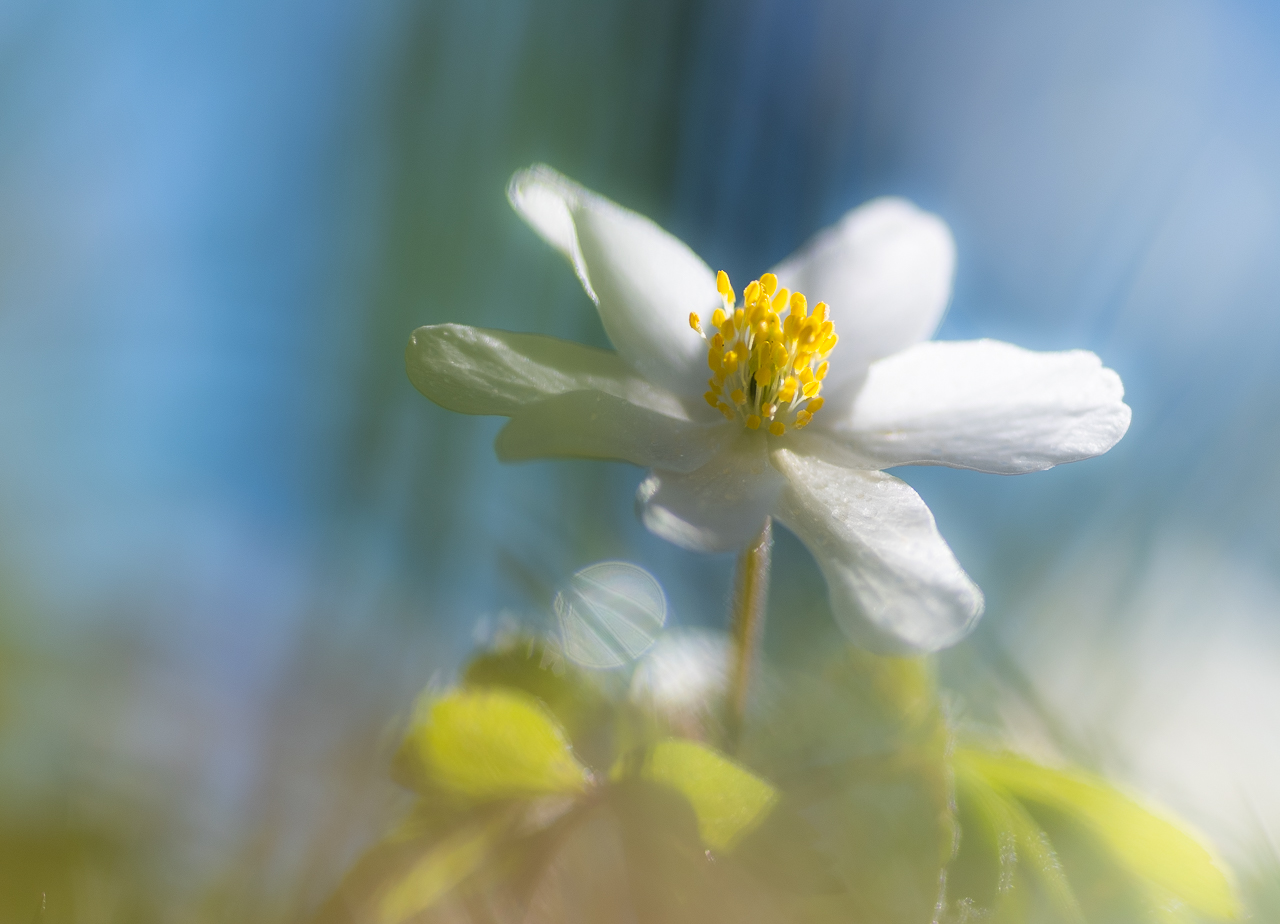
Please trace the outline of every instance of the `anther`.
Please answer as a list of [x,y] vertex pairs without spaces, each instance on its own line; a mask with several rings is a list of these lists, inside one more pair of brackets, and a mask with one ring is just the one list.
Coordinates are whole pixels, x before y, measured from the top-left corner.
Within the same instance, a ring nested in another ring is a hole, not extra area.
[[773,436],[781,436],[790,428],[799,429],[807,426],[824,403],[819,393],[830,366],[825,357],[837,342],[827,303],[816,304],[811,315],[805,295],[780,287],[776,275],[767,273],[749,283],[744,291],[742,306],[738,307],[726,272],[717,273],[717,287],[724,305],[712,312],[706,331],[698,313],[689,313],[689,326],[708,340],[707,362],[712,373],[704,399],[729,419],[740,419],[747,428],[755,431],[765,425]]
[[731,304],[736,301],[736,297],[726,272],[722,270],[717,273],[717,288],[719,293]]

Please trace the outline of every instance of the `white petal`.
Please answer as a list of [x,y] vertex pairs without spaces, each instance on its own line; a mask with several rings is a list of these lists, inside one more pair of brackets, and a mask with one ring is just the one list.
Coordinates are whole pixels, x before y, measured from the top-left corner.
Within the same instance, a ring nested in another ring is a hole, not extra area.
[[461,413],[506,415],[513,419],[499,435],[496,449],[505,461],[555,456],[619,459],[647,467],[657,465],[676,471],[692,471],[713,456],[730,431],[723,419],[713,424],[690,422],[679,399],[635,374],[617,354],[543,336],[490,330],[447,324],[417,329],[406,351],[406,368],[414,386],[436,403]]
[[739,430],[736,437],[705,465],[690,474],[655,469],[640,486],[636,496],[637,513],[646,527],[659,536],[692,551],[715,552],[741,549],[759,533],[783,485],[782,477],[769,465],[766,439],[763,434]]
[[950,299],[956,251],[950,231],[941,219],[898,197],[872,200],[848,213],[835,225],[823,231],[774,270],[782,285],[805,294],[810,304],[827,301],[839,340],[831,358],[830,373],[825,391],[828,402],[846,403],[870,363],[933,336]]
[[994,340],[961,342],[931,342],[918,345],[873,365],[848,420],[832,425],[862,455],[876,460],[875,468],[906,464],[937,464],[1003,474],[1037,471],[1105,453],[1124,435],[1132,412],[1124,402],[1120,377],[1089,351],[1038,353]]
[[494,446],[500,460],[508,462],[551,457],[575,457],[624,461],[644,467],[660,466],[675,473],[691,472],[705,465],[734,432],[734,426],[723,419],[716,423],[697,423],[668,415],[600,391],[573,391],[521,407],[499,434]]
[[675,396],[637,376],[617,354],[545,336],[471,327],[455,323],[418,328],[411,336],[406,352],[406,369],[414,386],[431,400],[457,413],[511,415],[521,406],[567,392],[587,390],[601,391],[676,417],[684,416],[682,404]]
[[513,176],[507,194],[514,208],[541,236],[568,257],[588,294],[596,302],[606,333],[621,356],[645,377],[685,396],[700,396],[706,376],[706,343],[688,325],[689,314],[694,311],[706,319],[720,303],[713,273],[691,249],[647,218],[623,208],[573,182],[541,164]]
[[[855,644],[886,654],[915,654],[939,650],[957,642],[972,628],[984,607],[981,592],[963,571],[939,533],[929,509],[911,487],[886,473],[845,468],[830,462],[814,451],[822,446],[820,438],[774,450],[772,464],[788,478],[774,514],[812,551],[827,582],[830,601],[836,620]],[[797,451],[803,444],[806,454]]]

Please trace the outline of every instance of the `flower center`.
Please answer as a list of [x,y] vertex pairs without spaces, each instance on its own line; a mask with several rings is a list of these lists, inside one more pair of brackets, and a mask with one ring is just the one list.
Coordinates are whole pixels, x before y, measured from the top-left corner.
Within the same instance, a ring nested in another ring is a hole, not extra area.
[[804,428],[824,403],[819,393],[830,364],[825,359],[838,340],[827,314],[827,305],[820,301],[809,315],[805,295],[778,287],[777,277],[768,273],[747,285],[740,308],[726,272],[719,271],[716,283],[724,304],[713,312],[709,339],[696,312],[690,314],[689,323],[709,343],[708,364],[713,374],[704,397],[709,404],[722,412],[727,419],[741,418],[747,428],[755,430],[766,424],[771,435],[782,436],[788,428]]

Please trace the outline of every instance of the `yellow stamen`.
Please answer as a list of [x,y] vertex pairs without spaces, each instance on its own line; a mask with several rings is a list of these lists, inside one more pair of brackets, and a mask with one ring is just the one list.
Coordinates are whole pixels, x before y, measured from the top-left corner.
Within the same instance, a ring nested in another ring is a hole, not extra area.
[[717,273],[717,288],[722,297],[731,304],[736,301],[736,296],[732,287],[728,275],[722,270]]
[[766,273],[746,286],[741,305],[737,304],[727,273],[717,273],[717,288],[724,305],[714,311],[704,334],[701,316],[690,313],[690,327],[708,339],[707,363],[712,373],[705,399],[729,419],[740,419],[747,428],[755,431],[765,425],[772,436],[783,436],[789,428],[798,429],[808,425],[824,402],[819,392],[830,367],[827,357],[837,340],[827,303],[818,302],[810,313],[805,295],[780,287],[776,275]]

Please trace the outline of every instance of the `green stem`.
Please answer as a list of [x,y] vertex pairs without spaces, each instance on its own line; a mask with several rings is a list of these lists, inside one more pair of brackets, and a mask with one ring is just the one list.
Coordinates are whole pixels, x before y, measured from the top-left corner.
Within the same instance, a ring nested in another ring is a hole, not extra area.
[[730,753],[736,751],[741,737],[745,717],[750,677],[763,631],[768,593],[772,543],[771,520],[766,518],[760,533],[739,555],[735,570],[731,620],[732,647],[728,694],[726,731]]

